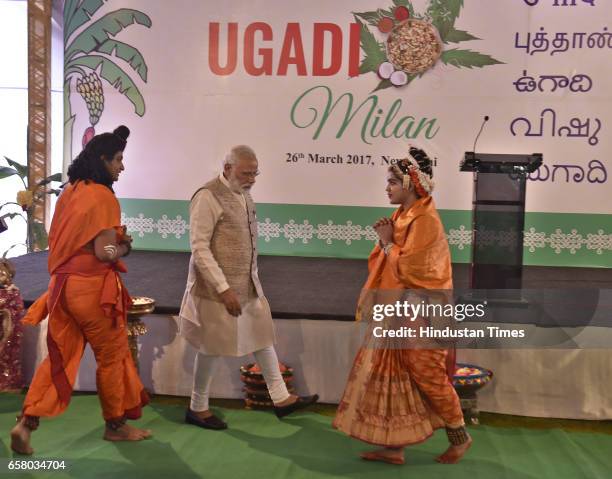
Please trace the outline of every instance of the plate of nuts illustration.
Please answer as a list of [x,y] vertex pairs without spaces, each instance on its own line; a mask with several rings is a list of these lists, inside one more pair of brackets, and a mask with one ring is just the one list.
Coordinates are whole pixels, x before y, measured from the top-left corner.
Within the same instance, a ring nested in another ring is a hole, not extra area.
[[396,24],[390,32],[386,43],[388,60],[394,66],[396,71],[400,71],[409,74],[423,73],[432,67],[440,57],[443,47],[438,31],[431,23],[416,19],[408,19]]

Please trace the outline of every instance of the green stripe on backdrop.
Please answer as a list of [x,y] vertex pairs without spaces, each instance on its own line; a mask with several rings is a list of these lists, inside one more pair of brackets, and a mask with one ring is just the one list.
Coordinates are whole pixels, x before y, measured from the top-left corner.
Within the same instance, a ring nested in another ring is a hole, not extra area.
[[[259,239],[258,244],[261,254],[299,256],[350,258],[366,258],[373,245],[375,235],[370,225],[381,216],[390,214],[393,210],[389,208],[339,206],[297,205],[260,203],[256,206],[259,225]],[[524,263],[528,265],[591,267],[612,267],[612,215],[593,214],[545,213],[531,212],[525,215]],[[146,250],[189,251],[189,231],[188,202],[183,200],[161,200],[121,199],[123,219],[134,239],[136,248]],[[448,236],[453,262],[463,263],[471,261],[471,212],[467,210],[439,210]]]

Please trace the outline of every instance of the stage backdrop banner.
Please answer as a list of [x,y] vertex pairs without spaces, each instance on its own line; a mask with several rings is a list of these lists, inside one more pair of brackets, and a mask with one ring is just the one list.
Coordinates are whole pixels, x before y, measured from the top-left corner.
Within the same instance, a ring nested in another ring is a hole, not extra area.
[[[470,261],[472,174],[458,172],[464,151],[471,151],[485,115],[490,117],[475,149],[483,153],[543,153],[545,165],[529,176],[524,247],[525,264],[612,267],[612,193],[608,170],[611,156],[612,78],[610,71],[612,2],[601,0],[367,0],[310,1],[88,0],[65,2],[64,21],[65,55],[64,113],[65,129],[65,167],[92,135],[126,124],[132,131],[125,154],[125,170],[115,188],[123,209],[123,218],[139,249],[189,250],[188,203],[195,190],[220,171],[223,157],[234,144],[249,144],[258,154],[261,174],[253,191],[259,222],[259,246],[263,254],[365,258],[376,238],[370,224],[391,211],[385,191],[387,167],[406,155],[409,143],[423,147],[435,160],[435,200],[446,228],[454,262]],[[505,241],[503,233],[491,241]]]

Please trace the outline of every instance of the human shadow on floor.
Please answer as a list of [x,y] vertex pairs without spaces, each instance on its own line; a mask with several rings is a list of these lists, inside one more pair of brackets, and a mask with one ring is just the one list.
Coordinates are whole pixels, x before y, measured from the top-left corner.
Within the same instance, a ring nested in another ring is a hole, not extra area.
[[[26,459],[54,459],[65,460],[69,466],[68,470],[64,471],[72,477],[94,478],[127,477],[177,477],[191,479],[201,478],[201,474],[197,474],[179,455],[170,443],[162,442],[154,437],[150,439],[136,442],[107,442],[102,439],[103,427],[90,429],[86,434],[75,436],[64,442],[59,440],[42,444],[33,437],[33,445],[36,453]],[[6,450],[9,458],[13,454],[3,444],[0,448],[0,458]],[[117,456],[111,459],[100,458],[101,455],[106,456]],[[14,459],[22,459],[27,457],[14,455]],[[19,477],[28,477],[20,473]],[[39,477],[37,474],[29,477]]]
[[[304,469],[319,473],[345,476],[354,474],[365,475],[387,471],[391,474],[394,469],[403,470],[406,475],[412,466],[428,473],[428,477],[435,477],[439,473],[441,477],[448,477],[449,473],[487,472],[487,477],[507,477],[509,470],[505,464],[495,462],[494,457],[484,462],[466,456],[461,463],[451,466],[438,464],[434,459],[443,449],[436,454],[424,450],[418,446],[406,448],[406,463],[404,468],[381,463],[364,461],[359,458],[359,453],[376,447],[349,438],[313,416],[305,415],[283,420],[298,429],[287,436],[271,438],[234,428],[229,429],[225,433],[248,444],[250,448],[268,454],[284,458]],[[520,471],[512,471],[512,479],[531,479],[531,476]]]

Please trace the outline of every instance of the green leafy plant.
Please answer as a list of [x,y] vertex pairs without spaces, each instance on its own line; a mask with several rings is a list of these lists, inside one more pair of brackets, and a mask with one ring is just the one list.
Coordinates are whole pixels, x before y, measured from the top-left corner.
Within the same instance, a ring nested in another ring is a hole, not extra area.
[[31,189],[27,183],[29,169],[27,165],[23,165],[4,156],[4,158],[8,166],[0,166],[0,180],[13,176],[18,176],[23,184],[24,190],[18,191],[16,200],[0,204],[0,212],[6,207],[21,208],[16,212],[10,212],[3,216],[12,220],[19,216],[27,223],[27,235],[26,240],[22,243],[16,243],[3,253],[4,258],[14,248],[21,245],[25,246],[28,252],[47,249],[48,243],[48,236],[44,224],[35,220],[33,213],[34,202],[43,196],[51,194],[59,195],[60,190],[57,188],[50,187],[51,183],[58,183],[62,180],[61,173],[55,173],[38,182]]
[[[464,4],[464,0],[430,0],[428,7],[424,13],[416,12],[410,0],[393,0],[393,4],[390,8],[364,12],[353,12],[354,18],[361,28],[360,43],[361,48],[365,55],[360,67],[360,74],[372,72],[376,73],[381,63],[388,61],[385,45],[377,40],[367,25],[377,28],[385,18],[393,19],[396,8],[404,8],[408,10],[410,18],[427,21],[436,28],[444,45],[461,43],[466,41],[479,40],[479,38],[464,30],[457,29],[455,24],[459,17]],[[453,48],[443,50],[439,59],[445,64],[459,68],[479,68],[502,63],[491,56],[467,49]],[[373,91],[389,88],[393,84],[387,79],[382,79]],[[409,74],[407,85],[422,74]]]

